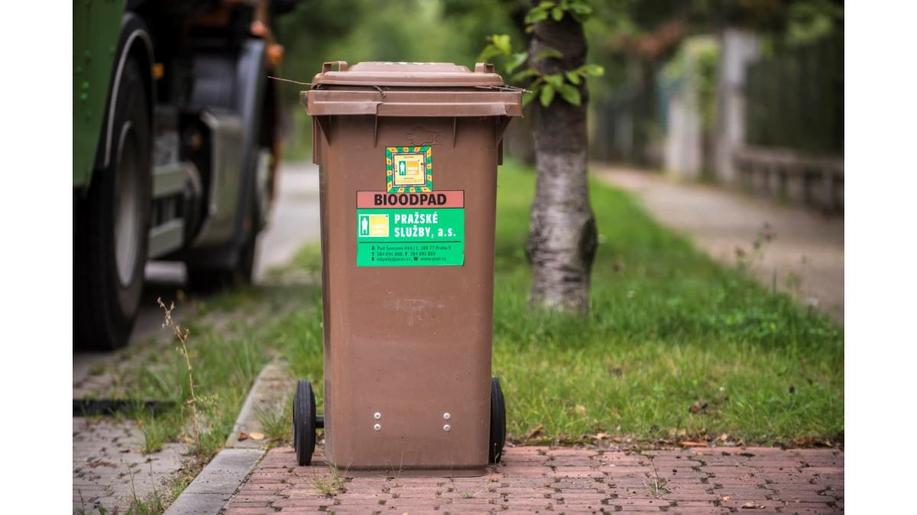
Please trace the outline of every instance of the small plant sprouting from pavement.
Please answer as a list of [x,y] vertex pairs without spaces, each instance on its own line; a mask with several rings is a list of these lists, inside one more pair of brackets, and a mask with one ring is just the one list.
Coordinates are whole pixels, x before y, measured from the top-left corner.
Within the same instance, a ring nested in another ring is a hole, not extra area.
[[[130,468],[131,502],[130,506],[126,512],[135,515],[151,515],[164,513],[168,506],[167,500],[154,484],[153,489],[146,499],[142,499],[137,495],[134,484],[134,476],[133,469]],[[152,464],[150,461],[149,466],[149,471],[151,478],[153,475]]]
[[670,491],[667,487],[667,481],[663,478],[659,478],[655,464],[651,462],[653,472],[653,476],[651,481],[647,483],[647,485],[651,493],[655,498],[670,493]]
[[292,403],[286,398],[281,404],[282,408],[276,405],[270,409],[259,409],[256,414],[257,418],[262,430],[267,438],[273,443],[280,444],[290,443],[292,440],[292,429],[289,421],[292,419]]
[[329,467],[330,473],[329,477],[321,476],[315,477],[313,480],[313,484],[320,493],[326,496],[333,496],[336,494],[345,492],[344,483],[344,479],[335,467]]
[[197,405],[199,401],[195,393],[194,384],[193,369],[187,345],[190,334],[188,329],[184,328],[173,320],[172,313],[175,307],[174,301],[167,307],[161,298],[157,298],[157,303],[163,311],[164,319],[162,325],[163,328],[171,328],[174,335],[179,343],[178,349],[184,358],[187,369],[189,392],[189,398],[187,402],[191,409],[192,419],[193,440],[200,446],[200,423]]

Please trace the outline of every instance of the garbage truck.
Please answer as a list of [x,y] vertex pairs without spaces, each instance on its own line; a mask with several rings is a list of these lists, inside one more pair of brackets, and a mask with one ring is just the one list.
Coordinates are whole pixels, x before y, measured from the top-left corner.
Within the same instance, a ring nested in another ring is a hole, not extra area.
[[280,150],[276,93],[269,77],[284,55],[271,30],[273,19],[294,7],[294,1],[241,0],[73,0],[73,253],[74,347],[109,350],[126,345],[138,311],[148,259],[184,261],[190,286],[209,289],[251,280],[257,234],[265,227],[272,200]]

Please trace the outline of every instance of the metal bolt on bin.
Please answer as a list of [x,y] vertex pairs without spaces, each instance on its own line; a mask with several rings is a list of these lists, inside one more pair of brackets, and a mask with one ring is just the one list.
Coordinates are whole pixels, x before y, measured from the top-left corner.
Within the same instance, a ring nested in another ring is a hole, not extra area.
[[418,469],[459,474],[483,473],[487,466],[500,460],[506,433],[505,403],[498,378],[491,378],[494,236],[497,165],[502,161],[502,137],[511,118],[522,116],[521,89],[508,87],[490,65],[479,63],[473,69],[449,63],[407,63],[363,62],[350,67],[341,61],[325,63],[301,98],[313,120],[313,161],[320,165],[321,238],[324,339],[324,417],[317,416],[312,386],[306,379],[298,382],[293,403],[294,441],[298,464],[310,465],[318,427],[325,427],[325,460],[345,469]]

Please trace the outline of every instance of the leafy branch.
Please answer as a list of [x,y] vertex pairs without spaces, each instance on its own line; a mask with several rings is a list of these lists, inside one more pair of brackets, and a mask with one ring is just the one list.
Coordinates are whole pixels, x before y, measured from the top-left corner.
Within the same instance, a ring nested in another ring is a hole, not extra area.
[[[513,52],[511,36],[504,34],[493,34],[486,39],[487,43],[478,56],[478,61],[483,62],[495,61],[512,83],[524,83],[526,90],[523,99],[523,106],[537,98],[543,107],[548,107],[557,95],[570,104],[578,106],[583,102],[580,87],[588,78],[599,77],[605,73],[602,66],[594,64],[586,64],[573,69],[546,75],[533,65],[545,59],[560,59],[564,55],[555,48],[546,48],[531,56],[528,51]],[[525,19],[527,32],[531,32],[537,22],[559,22],[568,14],[580,23],[584,22],[593,12],[587,0],[544,0],[530,10]],[[529,66],[523,67],[528,62]]]
[[550,0],[546,0],[541,2],[530,10],[525,17],[525,22],[527,25],[526,31],[531,31],[531,27],[536,23],[546,20],[550,17],[554,22],[560,22],[567,13],[571,14],[579,23],[584,23],[593,12],[593,9],[587,0],[562,0],[558,2]]

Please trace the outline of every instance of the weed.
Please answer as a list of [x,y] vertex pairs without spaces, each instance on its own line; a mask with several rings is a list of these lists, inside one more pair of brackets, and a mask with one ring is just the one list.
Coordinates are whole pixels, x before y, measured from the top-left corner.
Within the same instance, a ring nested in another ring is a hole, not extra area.
[[182,327],[173,321],[172,316],[172,312],[175,307],[174,301],[167,307],[161,298],[157,298],[157,303],[163,311],[164,320],[162,326],[171,328],[174,335],[180,344],[178,348],[185,361],[187,369],[187,379],[190,396],[187,402],[191,409],[192,415],[191,419],[193,432],[193,439],[199,443],[201,432],[198,408],[198,399],[195,393],[193,370],[187,344],[190,334],[190,330]]
[[653,472],[653,476],[650,482],[645,483],[654,497],[658,497],[670,493],[670,491],[667,487],[667,480],[663,478],[659,478],[655,464],[651,462]]
[[178,430],[181,426],[181,413],[177,410],[155,415],[144,410],[139,412],[136,416],[136,420],[144,435],[144,444],[142,450],[143,453],[148,454],[160,451],[165,443],[174,440],[178,435]]
[[257,419],[266,437],[274,443],[281,444],[292,442],[292,430],[290,421],[292,420],[292,404],[288,399],[281,403],[282,409],[259,409],[256,414]]
[[313,486],[322,494],[329,497],[339,493],[345,492],[344,485],[344,479],[339,473],[336,467],[329,466],[330,476],[318,476],[313,479]]
[[[156,515],[164,513],[168,506],[167,501],[154,484],[153,490],[145,499],[141,499],[137,496],[134,484],[134,473],[132,468],[129,468],[131,491],[131,503],[127,511],[133,515]],[[150,473],[152,476],[152,465],[150,462]]]

